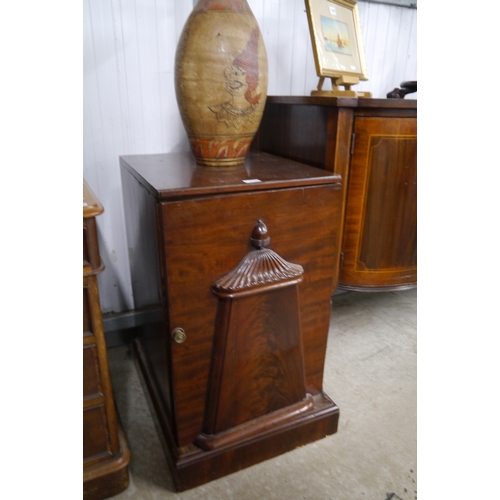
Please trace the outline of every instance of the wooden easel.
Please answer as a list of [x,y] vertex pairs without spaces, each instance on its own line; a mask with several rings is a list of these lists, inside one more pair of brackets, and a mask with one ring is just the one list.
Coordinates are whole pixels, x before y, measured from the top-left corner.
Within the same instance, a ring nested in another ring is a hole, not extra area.
[[[332,90],[322,90],[323,84],[325,80],[326,76],[320,76],[317,90],[312,91],[310,95],[314,96],[339,97],[358,97],[369,98],[372,96],[371,92],[360,92],[351,90],[351,86],[360,83],[359,77],[342,75],[338,77],[330,77],[332,84]],[[345,88],[341,90],[340,85]]]

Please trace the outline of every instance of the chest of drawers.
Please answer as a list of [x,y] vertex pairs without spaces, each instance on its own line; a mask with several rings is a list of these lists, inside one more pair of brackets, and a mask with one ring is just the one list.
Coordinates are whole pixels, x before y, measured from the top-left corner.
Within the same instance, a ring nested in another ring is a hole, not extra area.
[[130,455],[127,443],[118,421],[113,398],[99,298],[97,275],[104,270],[99,253],[97,234],[96,219],[104,210],[101,203],[84,180],[83,189],[83,488],[85,500],[99,500],[113,496],[125,489],[129,483],[128,466]]

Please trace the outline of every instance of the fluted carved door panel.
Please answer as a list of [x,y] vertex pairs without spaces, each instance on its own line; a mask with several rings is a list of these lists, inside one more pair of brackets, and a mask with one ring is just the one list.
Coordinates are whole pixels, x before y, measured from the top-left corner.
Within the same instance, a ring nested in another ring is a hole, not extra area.
[[203,449],[211,449],[257,435],[270,427],[294,419],[300,412],[312,408],[313,400],[310,394],[306,398],[298,286],[303,278],[303,267],[290,263],[268,248],[270,240],[264,221],[258,220],[252,234],[251,241],[253,248],[234,270],[214,283],[213,292],[219,299],[209,388],[203,432],[196,441]]

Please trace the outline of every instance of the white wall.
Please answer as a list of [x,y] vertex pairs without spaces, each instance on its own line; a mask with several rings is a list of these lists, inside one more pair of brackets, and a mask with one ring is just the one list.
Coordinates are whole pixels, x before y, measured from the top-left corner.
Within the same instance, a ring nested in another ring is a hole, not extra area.
[[[103,313],[118,312],[133,309],[119,164],[119,155],[183,151],[189,148],[176,103],[174,88],[174,60],[177,41],[192,7],[192,2],[173,0],[84,0],[84,162],[83,171],[84,177],[104,205],[105,211],[98,219],[101,253],[107,269],[99,277]],[[316,88],[317,80],[306,14],[303,0],[247,0],[261,27],[268,55],[269,71],[268,95],[308,95]],[[383,97],[404,80],[417,80],[416,57],[416,9],[359,1],[358,6],[368,69],[369,81],[361,83],[356,89],[372,92],[373,97]],[[417,98],[413,93],[407,98]]]

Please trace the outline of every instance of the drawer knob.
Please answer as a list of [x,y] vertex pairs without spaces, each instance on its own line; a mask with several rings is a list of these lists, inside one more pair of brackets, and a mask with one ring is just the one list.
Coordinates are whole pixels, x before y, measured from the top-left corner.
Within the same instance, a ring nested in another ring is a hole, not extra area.
[[174,328],[176,329],[172,330],[171,335],[174,341],[180,344],[186,341],[187,337],[185,331],[181,328]]

